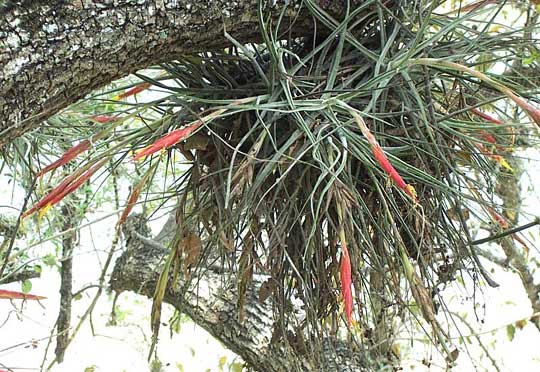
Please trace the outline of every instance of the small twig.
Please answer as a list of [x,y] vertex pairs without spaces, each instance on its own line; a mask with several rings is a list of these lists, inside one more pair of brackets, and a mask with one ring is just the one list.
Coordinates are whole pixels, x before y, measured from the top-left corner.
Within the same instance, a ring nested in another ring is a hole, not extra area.
[[[60,275],[61,273],[60,300],[60,305],[57,322],[57,327],[58,335],[56,339],[56,346],[55,351],[56,359],[59,363],[63,362],[65,352],[69,343],[69,331],[71,319],[72,297],[72,277],[73,261],[72,256],[74,249],[77,244],[77,230],[71,234],[63,237],[62,242],[62,257]],[[63,229],[68,229],[77,224],[76,211],[74,207],[67,203],[62,206],[62,213],[65,219],[63,225]]]
[[33,270],[29,269],[31,270],[25,270],[17,273],[13,273],[13,272],[7,275],[0,280],[0,284],[4,284],[26,280],[40,277],[40,272]]
[[508,229],[500,233],[492,235],[488,237],[477,240],[470,243],[471,246],[476,245],[485,244],[483,243],[491,242],[522,231],[540,224],[540,218],[536,218],[535,220],[531,222],[524,225]]
[[116,312],[115,310],[117,301],[121,293],[119,292],[115,292],[115,295],[112,304],[110,316],[109,320],[107,323],[107,325],[113,326],[117,325],[117,317]]
[[508,260],[505,259],[500,257],[495,256],[492,252],[485,250],[482,249],[478,247],[474,247],[474,251],[480,256],[481,256],[494,263],[504,268],[508,268],[509,266]]
[[457,317],[469,330],[471,332],[471,336],[475,338],[477,340],[478,344],[480,347],[484,352],[489,360],[496,370],[496,371],[500,372],[500,369],[497,363],[497,362],[492,356],[489,351],[485,346],[483,342],[480,339],[479,335],[478,335],[474,333],[474,329],[460,314],[456,312],[452,312],[452,315]]
[[3,275],[7,266],[9,262],[10,255],[14,245],[16,237],[22,222],[22,216],[27,206],[29,200],[34,191],[34,187],[36,182],[36,178],[34,176],[32,183],[29,188],[26,195],[24,200],[23,205],[18,216],[16,224],[11,236],[9,244],[4,256],[4,261],[2,266],[0,269],[0,279],[3,279]]
[[80,295],[84,292],[89,289],[96,288],[100,288],[100,285],[96,284],[92,284],[85,286],[76,292],[74,292],[72,296],[75,298],[76,297]]
[[[91,315],[103,291],[106,275],[114,254],[116,250],[116,245],[118,244],[120,235],[119,230],[116,230],[112,243],[105,262],[102,268],[97,287],[98,289],[96,293],[93,298],[91,303],[85,312],[80,319],[78,323],[74,328],[72,332],[71,337],[66,341],[65,346],[66,347],[73,341],[81,327],[89,316]],[[56,357],[48,366],[47,370],[50,370],[55,363],[61,361]],[[113,171],[113,182],[115,182],[115,174]],[[116,207],[118,207],[118,199],[116,199]],[[115,193],[116,197],[119,194]],[[67,231],[71,229],[66,229]]]

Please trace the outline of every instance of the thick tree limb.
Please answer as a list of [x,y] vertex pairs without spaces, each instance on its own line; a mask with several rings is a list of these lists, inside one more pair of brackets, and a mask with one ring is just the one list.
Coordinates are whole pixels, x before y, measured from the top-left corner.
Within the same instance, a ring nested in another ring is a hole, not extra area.
[[[273,312],[269,301],[261,304],[258,299],[258,289],[266,278],[254,275],[253,285],[246,292],[245,319],[241,324],[238,319],[236,283],[228,278],[232,275],[212,268],[204,269],[193,277],[190,284],[185,288],[185,281],[181,280],[174,290],[169,286],[164,300],[189,316],[198,324],[219,340],[227,347],[239,355],[253,368],[260,371],[359,371],[363,370],[359,354],[351,349],[353,345],[330,339],[323,340],[323,352],[318,355],[312,355],[308,352],[291,354],[292,350],[287,351],[282,343],[271,344],[274,321],[272,317]],[[111,280],[111,288],[118,292],[129,290],[152,297],[163,263],[163,258],[168,250],[159,243],[131,231],[127,237],[127,250],[118,260],[114,269]],[[320,365],[312,365],[318,359]],[[145,229],[138,228],[133,231],[140,231]]]
[[[172,60],[181,55],[224,47],[230,44],[224,36],[224,28],[241,42],[261,40],[257,14],[257,0],[241,0],[237,1],[215,0],[211,1],[167,0],[154,1],[146,0],[105,0],[39,1],[6,2],[0,4],[0,148],[17,136],[33,128],[42,121],[100,87],[116,79],[151,65]],[[300,11],[300,0],[290,0],[288,7],[284,7],[284,1],[264,1],[264,12],[275,18],[284,10],[285,16],[280,26],[287,35],[311,34],[312,20],[305,11]],[[321,1],[321,6],[334,11],[339,11],[339,1]]]
[[[507,173],[501,171],[497,176],[496,193],[502,200],[504,209],[503,215],[506,220],[511,226],[515,226],[522,204],[520,178],[523,172],[522,160],[516,157],[512,159],[510,163],[515,172]],[[500,242],[501,247],[505,255],[509,266],[511,267],[518,273],[522,283],[530,302],[533,314],[538,314],[540,311],[540,285],[535,284],[533,272],[531,270],[527,255],[524,251],[524,247],[517,248],[514,240],[510,237],[504,237]],[[536,316],[532,316],[530,320],[540,331],[540,317]]]

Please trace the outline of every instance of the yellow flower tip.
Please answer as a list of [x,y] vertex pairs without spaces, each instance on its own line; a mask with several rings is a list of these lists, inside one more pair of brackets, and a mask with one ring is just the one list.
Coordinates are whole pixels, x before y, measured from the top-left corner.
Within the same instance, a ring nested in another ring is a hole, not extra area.
[[40,210],[38,217],[38,223],[39,223],[45,214],[52,208],[52,204],[48,203],[47,205]]
[[499,162],[502,167],[503,167],[510,172],[513,173],[514,171],[513,169],[509,164],[504,158],[501,158]]
[[151,146],[147,146],[143,148],[138,150],[132,151],[132,157],[131,161],[134,162],[140,161],[138,162],[140,162],[144,160],[145,156],[138,156],[139,154],[143,152],[148,148]]
[[415,203],[418,203],[417,194],[417,193],[415,189],[412,185],[408,184],[405,186],[405,190],[408,195],[412,198]]

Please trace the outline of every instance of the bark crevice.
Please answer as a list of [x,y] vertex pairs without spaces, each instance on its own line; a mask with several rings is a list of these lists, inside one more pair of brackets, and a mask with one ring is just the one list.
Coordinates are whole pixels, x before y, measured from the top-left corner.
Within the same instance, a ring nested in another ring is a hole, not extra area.
[[[261,40],[257,14],[258,0],[230,1],[225,0],[205,1],[176,0],[144,1],[112,0],[95,2],[88,0],[74,1],[30,1],[16,6],[0,5],[0,113],[0,148],[54,114],[108,83],[148,66],[175,59],[182,55],[222,48],[230,45],[223,32],[224,28],[242,43]],[[285,15],[280,25],[287,36],[299,36],[311,33],[313,20],[300,5],[301,1],[265,1],[263,12],[272,19],[276,19],[283,11]],[[322,4],[326,9],[339,10],[339,4]]]

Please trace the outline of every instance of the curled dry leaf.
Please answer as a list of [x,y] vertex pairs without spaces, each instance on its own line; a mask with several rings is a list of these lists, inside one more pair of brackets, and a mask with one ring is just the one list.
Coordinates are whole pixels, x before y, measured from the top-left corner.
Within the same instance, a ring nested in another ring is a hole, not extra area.
[[183,269],[186,276],[188,275],[188,271],[193,267],[195,267],[199,259],[201,251],[202,245],[201,239],[197,234],[193,233],[188,233],[182,241],[182,248],[181,252]]
[[260,303],[264,303],[273,293],[276,287],[275,282],[272,278],[268,278],[265,282],[262,283],[259,289],[258,295],[258,299]]

